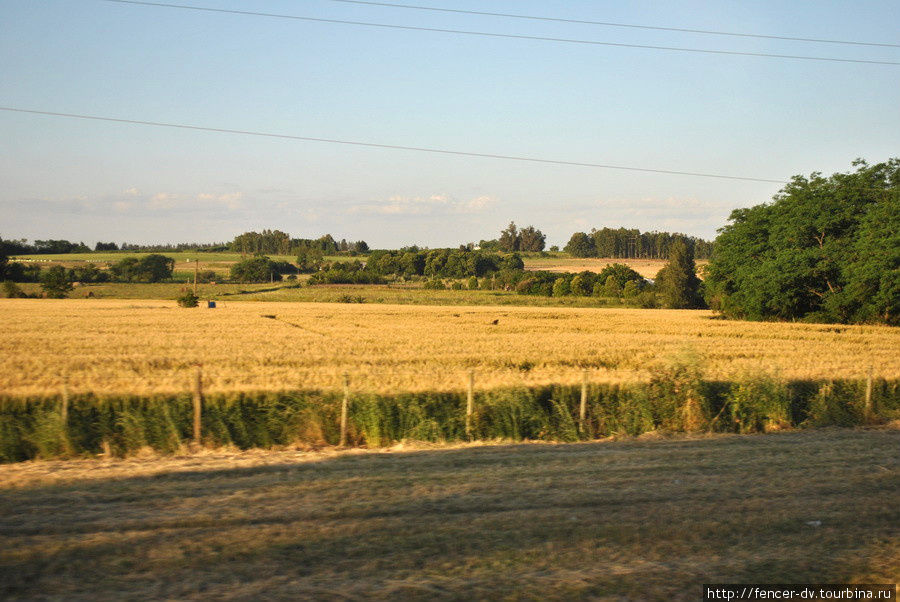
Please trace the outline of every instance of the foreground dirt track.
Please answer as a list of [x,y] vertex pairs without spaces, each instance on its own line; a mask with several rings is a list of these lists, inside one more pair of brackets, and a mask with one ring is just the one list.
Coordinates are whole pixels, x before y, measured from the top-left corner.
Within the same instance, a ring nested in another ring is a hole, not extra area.
[[900,430],[879,430],[826,430],[764,435],[559,445],[542,444],[319,454],[286,451],[207,455],[184,458],[26,463],[0,467],[0,598],[181,599],[501,599],[696,599],[703,582],[896,582],[900,576]]

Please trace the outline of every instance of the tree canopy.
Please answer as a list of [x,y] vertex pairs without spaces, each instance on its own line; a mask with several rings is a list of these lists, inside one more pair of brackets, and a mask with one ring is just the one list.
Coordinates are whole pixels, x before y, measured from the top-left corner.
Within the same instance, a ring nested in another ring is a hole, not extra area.
[[856,171],[824,177],[819,173],[794,177],[770,203],[734,211],[716,241],[714,256],[708,267],[705,283],[707,302],[727,316],[748,319],[802,319],[815,321],[900,323],[900,159],[895,158],[872,166],[859,159],[853,163]]

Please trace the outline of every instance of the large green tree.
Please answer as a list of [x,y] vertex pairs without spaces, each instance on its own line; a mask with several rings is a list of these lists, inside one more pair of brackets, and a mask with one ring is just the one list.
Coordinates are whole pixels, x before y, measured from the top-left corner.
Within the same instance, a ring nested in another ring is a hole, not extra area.
[[64,267],[60,266],[53,266],[41,274],[41,287],[48,298],[65,298],[69,292],[73,291],[73,286]]
[[704,303],[700,291],[701,282],[697,276],[692,245],[683,239],[678,239],[672,243],[669,252],[669,260],[665,267],[658,273],[655,283],[659,303],[664,307],[675,309],[694,309],[704,307]]
[[564,249],[564,251],[570,254],[574,257],[594,257],[597,253],[596,247],[593,239],[584,232],[576,232],[571,237]]
[[770,203],[734,211],[717,239],[705,281],[706,297],[711,306],[728,316],[749,319],[799,319],[846,322],[878,321],[896,325],[900,316],[900,158],[873,165],[857,159],[853,164],[856,171],[824,177],[819,173],[795,177]]

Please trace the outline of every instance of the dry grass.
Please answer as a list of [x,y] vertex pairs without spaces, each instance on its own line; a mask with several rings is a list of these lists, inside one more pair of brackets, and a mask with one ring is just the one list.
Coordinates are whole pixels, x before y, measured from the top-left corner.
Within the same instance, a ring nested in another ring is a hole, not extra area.
[[15,599],[552,599],[697,600],[702,582],[816,583],[895,583],[900,579],[899,430],[874,430],[824,430],[756,436],[724,436],[561,445],[468,446],[451,449],[314,454],[291,451],[103,461],[47,462],[0,466],[0,597]]
[[339,388],[343,371],[351,372],[355,389],[381,392],[462,390],[467,369],[477,369],[477,387],[580,383],[582,366],[591,368],[594,382],[631,382],[643,380],[650,365],[672,353],[691,348],[706,366],[708,378],[730,379],[745,372],[775,371],[785,378],[861,378],[872,363],[876,377],[897,378],[900,373],[900,331],[886,327],[719,321],[705,311],[505,307],[459,307],[278,303],[229,303],[215,310],[177,308],[173,302],[155,301],[2,299],[5,328],[0,335],[0,389],[8,396],[53,394],[59,391],[63,374],[68,375],[71,392],[151,394],[184,391],[195,363],[203,363],[208,392]]
[[[525,270],[544,270],[553,272],[574,273],[585,271],[600,272],[608,265],[615,263],[627,265],[644,277],[652,279],[656,277],[657,273],[666,265],[667,260],[661,259],[641,259],[550,257],[546,258],[536,257],[527,257],[525,261]],[[705,260],[697,260],[698,270],[709,262]]]

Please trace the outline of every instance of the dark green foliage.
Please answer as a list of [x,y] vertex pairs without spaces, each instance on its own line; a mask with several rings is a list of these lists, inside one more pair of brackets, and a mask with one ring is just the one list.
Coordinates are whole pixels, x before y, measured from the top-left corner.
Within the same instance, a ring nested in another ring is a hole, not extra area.
[[4,296],[7,298],[23,298],[27,296],[13,281],[9,280],[5,280],[3,283]]
[[48,298],[65,298],[73,289],[72,283],[68,276],[66,269],[61,266],[53,266],[41,274],[41,287]]
[[39,265],[33,264],[25,264],[17,262],[8,262],[5,266],[3,279],[10,281],[22,283],[23,282],[39,282],[42,273]]
[[701,282],[697,276],[692,246],[683,240],[677,240],[671,245],[669,261],[666,266],[656,275],[655,287],[659,303],[664,307],[674,309],[697,309],[705,306],[700,292]]
[[605,284],[610,277],[614,278],[619,288],[624,288],[629,281],[634,281],[638,287],[643,287],[646,281],[638,272],[626,265],[617,263],[613,263],[603,268],[598,276],[597,281]]
[[615,298],[621,297],[622,289],[614,276],[608,276],[603,285],[602,293],[604,297]]
[[336,262],[327,269],[314,273],[307,281],[309,285],[322,284],[384,284],[386,281],[381,275],[365,266],[358,260],[350,262]]
[[590,235],[593,240],[596,250],[597,257],[669,259],[671,247],[676,240],[685,239],[693,246],[697,258],[709,258],[712,252],[713,246],[711,242],[695,237],[691,237],[678,233],[653,231],[641,233],[639,229],[613,228],[604,227],[600,229],[593,229]]
[[175,259],[158,254],[150,254],[140,258],[132,257],[127,257],[111,265],[110,272],[115,280],[125,282],[160,282],[171,278],[174,269]]
[[96,252],[100,252],[119,251],[119,246],[114,242],[105,243],[103,242],[97,242],[94,249]]
[[570,285],[571,294],[577,296],[589,296],[592,294],[596,281],[596,274],[588,271],[584,271],[572,278]]
[[261,283],[273,281],[279,281],[283,278],[279,272],[279,264],[264,256],[259,256],[251,258],[245,259],[233,265],[230,270],[230,279],[236,282],[243,283]]
[[559,277],[553,282],[552,295],[554,297],[560,297],[568,295],[571,293],[570,283],[570,279],[565,277]]
[[96,267],[94,264],[89,263],[81,267],[71,268],[68,272],[68,276],[71,281],[85,283],[97,283],[109,281],[109,273]]
[[572,236],[564,248],[564,251],[575,257],[593,257],[597,256],[597,250],[593,239],[584,232],[575,232]]
[[498,240],[498,245],[501,250],[508,252],[520,251],[520,239],[518,230],[514,222],[510,222],[507,228],[501,231],[501,234]]
[[314,273],[323,267],[324,261],[324,255],[322,249],[304,248],[299,251],[296,261],[300,273]]
[[188,290],[176,299],[177,302],[180,307],[189,308],[197,307],[199,304],[199,299],[197,295],[192,291]]
[[826,179],[816,172],[809,177],[796,176],[771,203],[734,211],[716,241],[716,253],[708,268],[705,294],[710,305],[730,317],[749,319],[803,319],[819,321],[900,323],[900,158],[871,166],[860,160],[854,162],[855,172],[834,174]]
[[[476,392],[472,434],[478,439],[570,441],[615,435],[638,435],[651,431],[688,431],[753,432],[785,427],[849,425],[900,420],[900,381],[874,381],[872,416],[864,417],[864,381],[809,382],[783,382],[766,376],[751,376],[729,384],[704,380],[700,366],[694,360],[681,358],[655,367],[649,383],[624,385],[593,384],[588,388],[587,421],[580,433],[577,420],[581,386],[544,386],[507,388]],[[20,399],[0,398],[0,462],[99,454],[106,449],[121,457],[148,447],[162,453],[179,453],[192,439],[192,403],[189,394],[147,397],[98,398],[91,394],[71,395],[66,424],[62,424],[59,399],[51,397]],[[341,394],[308,391],[207,395],[204,400],[202,424],[204,447],[231,445],[244,449],[256,447],[337,445]],[[465,440],[466,392],[383,395],[351,393],[349,443],[379,446],[405,440],[442,441]]]

